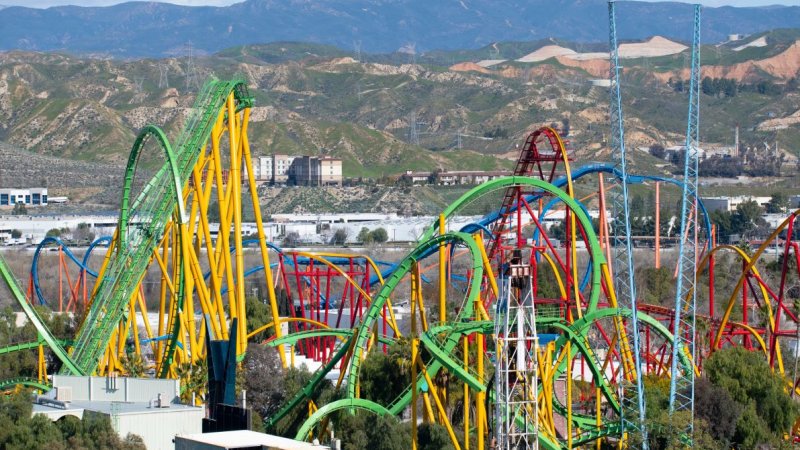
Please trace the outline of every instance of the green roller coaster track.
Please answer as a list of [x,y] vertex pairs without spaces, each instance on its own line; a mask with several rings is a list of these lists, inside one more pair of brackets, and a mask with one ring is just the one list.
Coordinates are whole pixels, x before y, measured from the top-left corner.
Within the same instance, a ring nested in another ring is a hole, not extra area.
[[[347,398],[322,407],[309,418],[297,434],[297,439],[304,439],[317,423],[336,410],[354,407],[381,415],[390,414],[396,417],[410,402],[412,389],[425,390],[426,385],[422,375],[405,390],[392,404],[385,406],[355,398],[355,388],[362,354],[366,349],[371,329],[386,301],[415,262],[429,255],[442,243],[455,243],[465,245],[470,252],[473,274],[464,307],[457,318],[448,324],[433,327],[420,337],[420,341],[433,358],[426,367],[429,376],[434,376],[442,367],[477,391],[486,391],[486,386],[476,376],[463,368],[462,363],[453,359],[452,353],[460,339],[472,333],[492,334],[494,329],[493,321],[468,321],[473,312],[472,307],[479,293],[483,267],[477,245],[471,236],[461,233],[451,233],[435,236],[438,226],[438,221],[423,234],[423,242],[400,263],[374,298],[364,319],[355,332],[340,330],[317,330],[299,335],[284,337],[280,342],[296,342],[307,337],[326,336],[348,337],[339,347],[332,360],[317,372],[309,383],[276,414],[266,422],[272,426],[290,411],[313,394],[324,377],[343,357],[351,346],[356,346],[348,367]],[[587,341],[589,330],[599,321],[620,317],[630,318],[632,312],[615,308],[597,309],[601,287],[601,265],[606,263],[590,221],[576,201],[559,189],[541,180],[525,177],[508,177],[483,184],[471,190],[445,210],[445,216],[450,217],[462,207],[489,191],[520,185],[532,187],[555,195],[572,210],[586,233],[592,262],[591,286],[589,300],[583,317],[569,325],[557,318],[539,317],[536,322],[555,327],[562,333],[555,344],[556,352],[560,352],[568,342],[572,343],[571,354],[562,360],[554,372],[556,378],[563,375],[569,362],[579,353],[583,355],[594,378],[603,381],[598,386],[612,411],[619,414],[620,404],[611,385],[604,378],[602,366]],[[595,417],[573,414],[573,423],[583,431],[573,442],[574,446],[587,443],[604,436],[617,435],[621,432],[618,421],[604,423],[598,428]],[[640,312],[639,318],[670,344],[673,340],[670,332],[655,319]],[[564,449],[562,444],[540,435],[540,444],[547,449]],[[684,353],[679,352],[681,365],[687,370],[693,366]],[[556,401],[553,407],[562,414],[567,408]]]
[[[126,169],[121,212],[118,229],[118,244],[98,285],[88,314],[76,337],[72,358],[78,368],[66,367],[64,372],[88,374],[94,371],[116,327],[128,314],[128,303],[147,268],[153,251],[162,238],[167,224],[172,216],[179,225],[187,219],[182,197],[182,191],[191,171],[208,141],[216,119],[228,96],[233,92],[240,106],[250,105],[252,101],[246,94],[244,80],[236,79],[231,81],[210,80],[198,95],[174,152],[163,132],[154,126],[145,127],[136,139]],[[130,196],[139,157],[145,143],[151,135],[157,140],[166,156],[166,163],[147,184],[130,207]],[[176,347],[179,323],[173,320],[169,325],[173,337],[169,342],[162,362],[160,375],[164,376]],[[179,282],[179,293],[172,303],[173,312],[181,308],[183,303],[183,283]],[[179,268],[179,280],[184,277],[182,264]]]
[[22,377],[20,378],[16,378],[0,381],[0,391],[4,391],[15,388],[19,386],[23,386],[36,389],[45,392],[51,390],[52,386],[42,383],[35,379]]
[[81,373],[80,369],[69,356],[66,350],[60,341],[54,337],[43,321],[34,307],[29,304],[23,292],[0,251],[0,275],[10,290],[12,295],[36,329],[39,336],[62,362],[64,367],[75,373]]
[[[126,168],[116,246],[95,291],[90,309],[73,343],[57,339],[49,331],[35,309],[29,305],[21,288],[0,254],[0,274],[39,334],[38,341],[15,344],[0,350],[0,354],[35,348],[45,343],[63,363],[62,373],[88,376],[95,371],[116,327],[127,318],[129,301],[149,265],[154,250],[161,240],[171,218],[178,225],[184,224],[187,218],[182,192],[194,166],[208,142],[214,125],[228,96],[233,92],[238,110],[253,105],[241,78],[230,81],[210,80],[200,92],[184,129],[173,147],[163,132],[155,126],[145,127],[136,138]],[[399,263],[372,300],[366,313],[356,329],[319,329],[302,331],[273,340],[268,345],[294,344],[305,339],[334,336],[340,342],[334,354],[300,391],[265,423],[272,426],[316,392],[327,374],[351,352],[346,366],[346,398],[322,406],[304,423],[297,436],[304,439],[328,414],[343,409],[359,409],[382,415],[398,415],[410,404],[413,391],[427,390],[424,374],[420,374],[390,405],[382,405],[356,396],[361,363],[368,347],[372,329],[391,295],[417,262],[433,254],[443,245],[463,246],[468,250],[471,276],[463,306],[456,317],[445,324],[432,327],[419,338],[431,358],[426,365],[427,376],[433,377],[443,368],[476,391],[487,391],[487,386],[481,375],[473,373],[454,358],[453,353],[462,338],[475,333],[490,335],[495,331],[493,321],[473,321],[475,303],[479,301],[484,275],[483,254],[471,234],[457,232],[437,234],[439,225],[437,220],[424,233],[420,244]],[[558,354],[570,343],[571,353],[560,360],[553,376],[562,377],[568,364],[578,353],[583,356],[611,411],[620,414],[619,400],[587,338],[591,328],[600,322],[618,317],[631,318],[631,311],[598,307],[602,286],[602,266],[607,264],[589,218],[576,200],[552,184],[530,177],[515,176],[497,179],[473,188],[443,211],[445,217],[450,218],[467,205],[489,192],[520,185],[556,197],[574,214],[586,236],[591,263],[588,300],[582,317],[570,324],[557,317],[537,317],[537,323],[558,329],[561,334],[554,344]],[[131,197],[139,159],[151,138],[161,148],[166,161],[133,202]],[[604,436],[622,433],[618,421],[608,421],[598,426],[594,417],[573,413],[572,420],[583,432],[572,442],[576,446]],[[172,312],[168,326],[172,336],[162,357],[160,376],[165,376],[175,351],[180,327],[175,312],[183,306],[183,265],[178,267],[179,289],[171,304]],[[654,318],[641,313],[638,318],[668,342],[673,341],[670,331]],[[47,390],[48,386],[31,379],[20,378],[0,383],[0,389],[21,385]],[[540,435],[540,444],[547,449],[562,449],[565,445]],[[680,362],[686,371],[693,369],[684,351],[679,351]],[[556,399],[553,406],[558,413],[567,408]],[[379,338],[378,342],[392,344],[391,338]],[[71,346],[72,353],[67,353],[66,346]],[[180,234],[179,239],[190,238]]]
[[[180,225],[186,220],[186,211],[182,196],[183,189],[195,164],[207,145],[213,127],[229,95],[233,92],[238,111],[252,105],[252,98],[248,95],[244,79],[238,78],[230,81],[211,80],[206,83],[198,95],[174,151],[163,131],[154,126],[147,126],[138,135],[131,152],[126,169],[118,228],[118,242],[102,277],[98,282],[89,311],[77,334],[72,347],[73,351],[70,355],[61,342],[52,335],[34,308],[28,304],[24,294],[5,261],[0,257],[0,273],[15,299],[35,327],[40,337],[63,363],[62,374],[86,375],[94,373],[116,327],[128,315],[127,305],[136,287],[145,273],[155,247],[160,241],[171,217]],[[154,138],[166,157],[166,161],[153,178],[149,180],[131,206],[131,193],[139,159],[147,141]],[[179,323],[174,321],[168,325],[172,331],[161,367],[163,377],[177,345]],[[183,283],[178,283],[181,289],[172,303],[173,313],[183,306]],[[183,277],[183,268],[179,266],[179,279]]]

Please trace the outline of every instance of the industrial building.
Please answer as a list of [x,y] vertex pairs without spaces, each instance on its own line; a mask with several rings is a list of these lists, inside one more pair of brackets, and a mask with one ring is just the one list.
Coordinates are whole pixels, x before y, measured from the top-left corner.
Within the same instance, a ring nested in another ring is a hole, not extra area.
[[53,389],[45,395],[37,397],[33,406],[33,414],[42,414],[54,421],[69,415],[82,419],[87,415],[96,415],[107,416],[110,420],[113,428],[122,438],[130,433],[140,436],[149,450],[166,450],[175,448],[173,440],[177,434],[193,434],[202,432],[202,421],[205,416],[205,408],[182,404],[179,399],[180,381],[172,379],[153,379],[118,377],[65,376],[53,374],[52,381]]
[[502,177],[511,175],[510,171],[501,170],[495,171],[452,171],[440,169],[432,172],[407,171],[399,177],[399,181],[411,184],[431,184],[448,186],[453,185],[466,185],[479,184]]
[[18,204],[22,204],[26,206],[42,206],[48,204],[48,195],[47,188],[30,188],[24,189],[4,188],[0,190],[0,207],[12,207]]
[[768,196],[735,196],[733,197],[705,197],[701,198],[706,210],[710,212],[719,210],[728,212],[735,211],[740,204],[751,201],[755,202],[761,207],[765,207],[772,198]]
[[[14,230],[21,232],[23,241],[38,242],[44,239],[48,231],[53,229],[66,230],[75,230],[84,224],[97,236],[107,235],[112,236],[117,226],[117,218],[113,216],[89,215],[29,216],[5,215],[0,217],[0,235],[4,233],[10,233]],[[69,238],[69,232],[64,232]],[[1,235],[0,242],[4,242]]]

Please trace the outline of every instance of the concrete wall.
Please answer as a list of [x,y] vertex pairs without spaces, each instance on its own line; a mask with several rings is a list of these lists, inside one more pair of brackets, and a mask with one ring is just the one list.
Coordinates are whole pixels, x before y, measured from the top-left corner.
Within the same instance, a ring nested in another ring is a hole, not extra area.
[[175,448],[173,440],[177,434],[193,434],[202,432],[202,420],[205,416],[204,408],[186,408],[174,409],[166,408],[141,413],[121,414],[112,419],[112,425],[116,419],[117,425],[115,428],[122,439],[129,433],[136,434],[143,438],[148,450],[171,450]]
[[117,378],[97,377],[80,377],[57,375],[53,375],[53,384],[54,388],[65,387],[71,387],[73,401],[135,402],[147,402],[158,397],[159,393],[163,394],[163,399],[171,402],[179,397],[179,380],[157,379],[141,379],[122,377]]

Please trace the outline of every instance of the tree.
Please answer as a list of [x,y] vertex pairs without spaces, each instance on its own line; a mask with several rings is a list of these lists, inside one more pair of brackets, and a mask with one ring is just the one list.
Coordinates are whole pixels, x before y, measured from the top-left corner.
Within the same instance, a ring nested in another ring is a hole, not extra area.
[[[677,450],[685,448],[682,440],[682,430],[687,429],[691,416],[691,411],[676,411],[670,415],[669,408],[669,387],[670,383],[668,378],[648,375],[643,378],[644,384],[645,402],[647,406],[646,417],[646,425],[648,432],[648,438],[649,448],[656,450]],[[693,443],[695,448],[707,450],[716,449],[721,449],[720,445],[713,440],[708,431],[708,426],[702,418],[696,417],[694,421],[694,428]],[[640,436],[631,435],[632,445],[641,445],[637,440],[641,441]],[[631,392],[625,395],[635,395]]]
[[61,230],[57,228],[53,228],[53,229],[48,230],[46,234],[46,237],[60,237],[61,235]]
[[389,348],[388,355],[378,351],[370,352],[362,364],[360,375],[360,386],[362,397],[375,401],[380,404],[391,404],[396,398],[407,386],[410,381],[410,368],[407,364],[411,359],[411,349],[408,340],[401,339]]
[[[252,296],[247,296],[246,301],[247,334],[249,334],[261,327],[272,322],[272,314],[270,309],[267,304]],[[270,337],[275,333],[271,326],[269,329],[265,330],[255,337],[258,339],[266,339]]]
[[94,240],[95,234],[91,229],[90,225],[84,222],[80,222],[77,226],[76,230],[72,234],[74,241],[85,241],[90,242]]
[[762,211],[761,207],[754,201],[747,201],[738,205],[731,217],[731,225],[733,233],[744,234],[760,225],[764,222],[761,217]]
[[562,118],[561,120],[562,124],[561,131],[561,135],[564,137],[568,137],[570,133],[570,122],[569,118]]
[[710,95],[715,95],[715,90],[714,88],[712,79],[708,77],[704,77],[701,82],[701,89],[703,94]]
[[722,443],[725,448],[730,448],[729,444],[736,430],[736,424],[742,412],[742,408],[731,397],[726,390],[713,384],[703,376],[695,381],[695,410],[696,416],[708,422],[710,435],[716,440]]
[[743,170],[742,160],[737,157],[733,157],[714,155],[700,162],[698,168],[700,176],[714,176],[719,177],[734,178],[742,174]]
[[753,448],[762,444],[771,444],[779,441],[784,433],[788,432],[800,413],[800,408],[785,390],[785,380],[772,370],[762,354],[739,347],[731,347],[716,351],[704,363],[704,372],[711,383],[726,391],[729,395],[743,410],[736,423],[736,429],[730,443],[734,448]]
[[21,231],[17,229],[13,229],[11,232],[11,236],[13,239],[17,239],[21,238],[22,234],[22,232]]
[[649,152],[652,156],[662,160],[664,159],[666,155],[666,151],[663,145],[657,143],[652,145],[649,148]]
[[383,243],[388,240],[388,234],[385,229],[381,227],[371,231],[369,234],[371,242]]
[[188,362],[178,366],[176,370],[176,374],[180,381],[182,389],[180,396],[181,401],[188,403],[191,401],[193,394],[200,397],[202,399],[206,389],[208,372],[206,359],[200,359],[197,363],[193,364]]
[[292,247],[296,246],[300,239],[299,233],[293,231],[286,234],[283,240],[283,246],[288,247]]
[[133,353],[129,353],[122,357],[121,361],[122,367],[127,376],[135,378],[139,378],[144,376],[146,371],[145,367],[145,363],[142,357],[138,354]]
[[640,269],[638,279],[643,280],[644,288],[642,293],[648,304],[649,303],[660,305],[668,304],[673,298],[674,294],[674,282],[671,270],[666,267],[657,268],[651,267]]
[[27,215],[27,211],[26,206],[22,203],[16,203],[13,209],[12,214],[15,215]]
[[419,450],[450,450],[454,449],[452,442],[446,429],[441,425],[433,423],[422,423],[418,429],[418,438]]
[[284,374],[279,356],[275,349],[261,345],[250,345],[243,363],[244,386],[247,391],[247,399],[252,408],[262,417],[269,417],[276,413],[286,399],[284,388]]
[[716,225],[717,236],[720,238],[721,242],[727,241],[729,236],[732,232],[732,215],[730,212],[723,210],[715,210],[710,212],[710,219],[713,224]]
[[372,237],[370,232],[368,228],[364,227],[362,227],[362,228],[357,236],[356,240],[361,243],[366,244],[368,244],[372,242]]
[[790,205],[789,200],[786,195],[780,192],[776,192],[772,194],[770,201],[767,204],[765,209],[767,213],[774,214],[781,213],[785,212]]
[[347,411],[339,411],[333,415],[333,419],[336,436],[344,441],[346,450],[406,450],[409,446],[410,439],[409,427],[390,416],[380,416],[373,413],[361,412],[352,415]]
[[100,449],[123,450],[144,450],[145,447],[140,437],[130,434],[122,441],[113,429],[109,416],[94,414],[85,414],[83,420],[69,415],[55,422],[41,414],[32,415],[32,406],[29,391],[21,391],[13,394],[0,396],[0,448],[16,449],[39,448],[58,450],[76,448],[90,450]]
[[338,228],[335,232],[331,240],[331,244],[336,245],[344,245],[349,237],[349,230],[346,228]]

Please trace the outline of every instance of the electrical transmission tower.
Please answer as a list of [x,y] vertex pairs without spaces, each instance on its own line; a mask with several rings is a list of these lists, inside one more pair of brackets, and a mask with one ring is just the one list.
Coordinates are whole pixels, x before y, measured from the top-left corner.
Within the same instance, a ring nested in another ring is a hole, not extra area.
[[159,81],[158,85],[159,89],[165,89],[169,87],[168,72],[169,67],[165,64],[158,64],[159,72]]
[[417,118],[416,111],[412,111],[409,117],[409,143],[419,146],[419,135]]
[[624,430],[635,436],[628,444],[628,448],[648,449],[645,425],[645,402],[642,381],[637,302],[634,275],[634,266],[631,236],[623,113],[621,95],[620,72],[614,0],[608,2],[609,21],[610,67],[610,117],[612,126],[610,144],[612,157],[619,174],[618,185],[613,194],[612,203],[613,208],[614,284],[619,311],[631,310],[631,318],[625,321],[621,314],[618,318],[620,326],[617,332],[625,334],[618,337],[622,368],[622,375],[620,380],[622,409],[620,422]]
[[137,94],[142,93],[143,87],[144,78],[142,77],[134,76],[134,79],[133,77],[135,91]]
[[692,364],[696,360],[695,343],[696,321],[695,317],[696,303],[695,283],[696,279],[696,238],[697,234],[696,205],[699,143],[699,128],[700,24],[700,4],[694,4],[694,25],[692,45],[688,115],[684,159],[684,181],[682,190],[681,231],[682,237],[679,248],[678,271],[673,329],[674,340],[672,350],[669,412],[690,411],[691,415],[687,427],[683,430],[687,439],[691,440],[693,435],[694,393],[694,369],[683,370],[679,362],[679,352],[685,351],[692,356]]
[[497,338],[497,356],[495,382],[496,395],[495,420],[496,425],[497,449],[506,450],[528,449],[538,450],[538,368],[537,353],[538,337],[535,322],[536,317],[533,298],[531,271],[531,266],[525,263],[520,249],[515,249],[506,273],[501,274],[502,291],[495,320],[495,334]]
[[189,91],[193,89],[199,89],[199,82],[196,68],[193,57],[193,46],[190,42],[188,45],[188,56],[186,64],[187,64],[185,82],[186,90]]
[[356,59],[358,62],[362,62],[362,49],[361,51],[362,45],[361,40],[354,40],[353,42],[355,53]]

